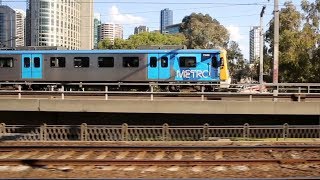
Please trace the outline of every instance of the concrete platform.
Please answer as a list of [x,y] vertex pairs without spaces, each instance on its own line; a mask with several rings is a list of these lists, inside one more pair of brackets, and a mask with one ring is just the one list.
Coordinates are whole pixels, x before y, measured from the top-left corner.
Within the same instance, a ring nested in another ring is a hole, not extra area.
[[0,111],[31,111],[54,112],[97,112],[120,113],[164,113],[187,114],[244,114],[267,115],[320,115],[320,102],[259,102],[215,101],[160,101],[138,100],[67,100],[33,99],[0,99]]

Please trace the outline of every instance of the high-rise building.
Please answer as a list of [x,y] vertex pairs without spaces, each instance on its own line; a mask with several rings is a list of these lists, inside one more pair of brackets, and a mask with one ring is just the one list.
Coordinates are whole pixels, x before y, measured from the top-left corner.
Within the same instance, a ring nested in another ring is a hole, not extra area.
[[106,40],[104,39],[108,39],[112,42],[114,42],[114,39],[118,38],[122,39],[123,37],[123,29],[122,25],[118,24],[108,23],[104,23],[99,26],[99,41]]
[[134,34],[138,34],[144,32],[149,32],[149,28],[145,26],[137,26],[139,27],[135,27],[134,32]]
[[175,34],[180,32],[181,23],[176,24],[170,25],[165,27],[164,33],[171,34]]
[[173,11],[168,9],[168,8],[161,10],[160,19],[160,32],[163,33],[164,33],[165,29],[165,27],[173,24]]
[[25,22],[26,14],[23,10],[17,9],[15,9],[16,13],[16,39],[17,37],[16,42],[16,47],[25,46]]
[[259,26],[255,26],[250,29],[250,37],[249,41],[250,49],[250,55],[249,60],[250,58],[250,63],[254,63],[254,61],[255,61],[259,58],[260,48],[260,42],[259,44],[260,40],[260,28]]
[[81,41],[80,49],[89,50],[93,49],[94,47],[94,21],[93,4],[93,0],[80,0],[81,2],[80,19],[81,23],[80,28],[80,43]]
[[16,28],[15,11],[11,8],[7,6],[3,5],[1,5],[0,8],[0,48],[13,48],[15,47],[16,37]]
[[101,23],[101,19],[100,14],[96,13],[94,16],[94,48],[97,49],[98,47],[99,39],[98,28]]
[[[26,46],[60,46],[65,47],[68,49],[93,49],[93,0],[79,0],[68,3],[63,0],[27,0],[27,6],[26,31],[31,33],[26,33]],[[85,1],[85,3],[81,2]]]

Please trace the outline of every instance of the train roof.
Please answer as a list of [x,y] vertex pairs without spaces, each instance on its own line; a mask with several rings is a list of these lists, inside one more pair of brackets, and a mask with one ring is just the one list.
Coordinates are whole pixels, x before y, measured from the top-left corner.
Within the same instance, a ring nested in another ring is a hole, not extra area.
[[102,53],[111,54],[168,54],[177,53],[181,54],[192,53],[219,53],[222,51],[218,49],[186,49],[178,50],[170,49],[164,50],[166,49],[162,49],[160,50],[0,50],[0,54],[75,54],[73,53],[82,54],[104,54]]

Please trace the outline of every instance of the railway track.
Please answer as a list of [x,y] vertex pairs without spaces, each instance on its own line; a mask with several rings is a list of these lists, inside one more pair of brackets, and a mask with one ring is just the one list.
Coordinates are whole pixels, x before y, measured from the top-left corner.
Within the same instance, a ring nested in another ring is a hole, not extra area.
[[86,166],[90,165],[97,166],[108,166],[112,165],[123,166],[202,166],[225,165],[233,165],[264,164],[286,164],[309,163],[320,163],[320,159],[246,159],[224,160],[133,160],[112,160],[90,159],[27,159],[23,160],[19,159],[0,159],[0,165],[27,165],[32,167],[36,166],[38,167],[51,165],[49,166],[61,166],[65,165],[80,166]]
[[316,145],[272,145],[250,146],[145,146],[106,146],[92,145],[84,146],[70,145],[50,146],[38,145],[34,146],[28,145],[26,146],[0,146],[0,173],[6,177],[14,177],[17,168],[23,171],[30,171],[26,177],[34,177],[43,176],[46,171],[50,172],[49,178],[57,174],[64,175],[73,174],[67,177],[105,177],[106,172],[109,177],[118,178],[153,177],[177,177],[181,178],[190,177],[196,178],[219,177],[252,177],[263,177],[271,172],[274,176],[267,177],[287,177],[290,171],[290,177],[294,176],[309,177],[320,177],[318,170],[320,167],[320,146]]

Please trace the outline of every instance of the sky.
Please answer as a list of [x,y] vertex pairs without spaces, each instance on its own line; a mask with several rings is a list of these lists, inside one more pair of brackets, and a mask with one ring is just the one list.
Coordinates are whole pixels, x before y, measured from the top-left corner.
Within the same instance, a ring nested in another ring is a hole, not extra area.
[[[239,43],[241,50],[247,60],[249,57],[249,33],[251,26],[260,26],[260,13],[263,5],[266,4],[266,9],[263,20],[264,24],[264,31],[266,30],[269,22],[273,17],[272,13],[274,9],[273,0],[270,2],[266,0],[196,0],[144,0],[94,0],[94,12],[99,13],[102,21],[102,23],[118,23],[123,24],[124,32],[124,38],[127,38],[134,33],[134,27],[141,25],[146,25],[151,31],[160,29],[160,11],[165,8],[168,8],[173,11],[173,23],[180,23],[184,17],[194,12],[197,13],[208,14],[212,17],[218,20],[221,24],[227,28],[230,34],[230,39]],[[22,0],[2,0],[4,5],[7,5],[14,9],[21,9],[25,10],[26,1]],[[292,0],[293,3],[298,6],[300,5],[300,0]],[[279,0],[279,8],[283,7],[284,0]]]

